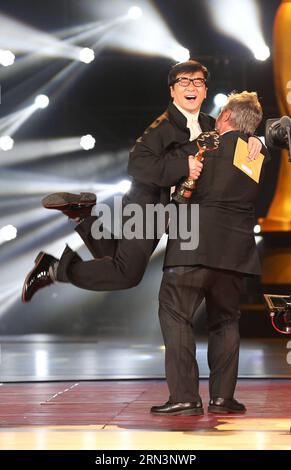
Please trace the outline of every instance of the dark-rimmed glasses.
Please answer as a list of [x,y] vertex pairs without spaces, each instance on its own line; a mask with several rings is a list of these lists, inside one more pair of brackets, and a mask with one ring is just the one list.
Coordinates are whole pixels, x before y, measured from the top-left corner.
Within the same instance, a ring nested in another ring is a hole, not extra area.
[[205,85],[206,83],[206,79],[204,78],[195,78],[179,77],[173,82],[173,86],[177,82],[180,86],[185,87],[189,86],[191,82],[195,87],[201,87]]

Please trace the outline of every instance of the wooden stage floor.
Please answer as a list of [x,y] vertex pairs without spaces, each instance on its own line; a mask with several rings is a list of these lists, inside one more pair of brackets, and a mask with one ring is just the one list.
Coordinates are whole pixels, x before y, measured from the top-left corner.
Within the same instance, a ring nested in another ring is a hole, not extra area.
[[0,450],[28,449],[35,450],[55,449],[114,450],[145,449],[174,450],[183,449],[187,450],[218,449],[291,450],[291,380],[259,379],[239,380],[237,388],[236,398],[247,406],[248,412],[244,415],[215,415],[207,413],[208,395],[208,381],[201,380],[201,394],[204,403],[205,415],[201,417],[182,416],[164,417],[150,415],[149,410],[152,405],[164,403],[168,397],[165,381],[157,380],[70,382],[24,383],[4,383],[0,385]]

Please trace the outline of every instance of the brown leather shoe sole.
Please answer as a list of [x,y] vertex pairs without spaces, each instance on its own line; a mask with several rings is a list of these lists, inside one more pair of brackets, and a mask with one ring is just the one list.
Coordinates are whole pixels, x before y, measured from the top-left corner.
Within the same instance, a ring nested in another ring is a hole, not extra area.
[[65,208],[69,206],[88,207],[93,207],[96,203],[96,195],[93,193],[86,193],[76,194],[64,192],[57,193],[51,194],[42,199],[42,204],[44,208],[51,209],[61,209]]

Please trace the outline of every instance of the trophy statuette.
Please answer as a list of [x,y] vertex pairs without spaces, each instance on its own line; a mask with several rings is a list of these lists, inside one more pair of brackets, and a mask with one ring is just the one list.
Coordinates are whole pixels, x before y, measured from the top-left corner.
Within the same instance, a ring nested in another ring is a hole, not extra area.
[[[204,153],[207,151],[211,151],[217,149],[219,145],[219,134],[215,131],[201,133],[197,140],[198,151],[193,157],[194,160],[202,161],[204,157]],[[184,179],[177,185],[175,190],[172,196],[172,200],[178,203],[187,203],[190,199],[196,186],[196,182],[192,178],[188,177]]]

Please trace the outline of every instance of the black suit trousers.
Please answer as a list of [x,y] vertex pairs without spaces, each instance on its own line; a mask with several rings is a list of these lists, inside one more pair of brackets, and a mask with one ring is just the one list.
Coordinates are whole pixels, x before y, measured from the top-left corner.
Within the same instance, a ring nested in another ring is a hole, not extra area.
[[170,394],[170,402],[193,402],[199,400],[199,371],[196,359],[196,349],[194,333],[192,324],[195,313],[202,300],[206,300],[208,334],[208,363],[210,371],[209,388],[210,398],[220,397],[229,399],[233,397],[237,379],[239,352],[239,316],[240,318],[239,303],[243,282],[243,276],[236,272],[199,266],[187,267],[180,267],[166,268],[164,272],[159,297],[160,306],[159,315],[166,351],[165,356],[166,376]]
[[97,240],[92,237],[91,231],[91,227],[96,217],[89,217],[82,223],[76,226],[76,230],[93,256],[94,260],[83,261],[81,257],[67,246],[60,259],[57,271],[57,280],[61,282],[68,282],[80,288],[95,291],[111,291],[131,288],[137,285],[141,280],[150,258],[159,240],[131,239],[133,240],[119,239],[103,239]]

